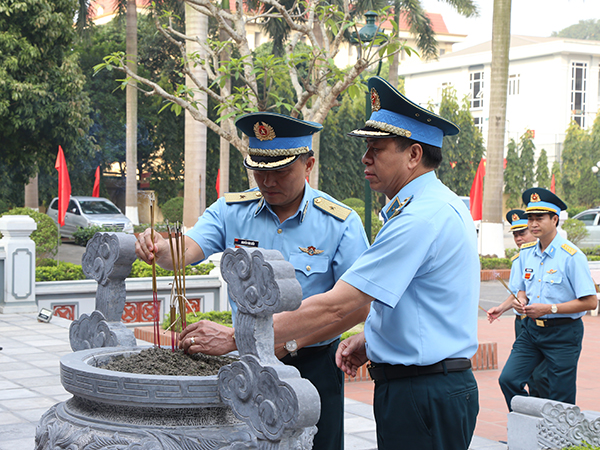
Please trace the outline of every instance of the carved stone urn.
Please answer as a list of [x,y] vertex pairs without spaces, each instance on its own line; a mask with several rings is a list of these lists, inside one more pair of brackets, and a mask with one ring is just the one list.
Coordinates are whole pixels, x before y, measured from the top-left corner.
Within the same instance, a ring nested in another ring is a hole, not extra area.
[[61,358],[61,383],[74,397],[51,408],[42,416],[36,429],[36,450],[64,449],[75,450],[118,449],[160,450],[265,449],[311,449],[320,407],[318,392],[310,382],[302,378],[294,367],[283,365],[274,355],[272,317],[274,313],[299,308],[302,296],[293,268],[277,251],[239,248],[226,250],[223,255],[221,270],[232,298],[238,305],[235,335],[240,357],[233,363],[221,368],[217,376],[160,376],[115,372],[99,368],[102,363],[115,357],[141,351],[141,347],[102,347],[76,351]]

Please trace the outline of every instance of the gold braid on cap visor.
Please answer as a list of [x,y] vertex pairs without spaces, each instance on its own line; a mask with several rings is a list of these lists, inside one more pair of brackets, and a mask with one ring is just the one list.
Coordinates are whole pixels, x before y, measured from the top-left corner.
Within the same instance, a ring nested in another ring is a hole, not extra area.
[[249,158],[253,155],[248,155],[245,160],[247,165],[252,167],[263,168],[278,167],[286,164],[294,160],[298,155],[291,156],[287,158],[273,162],[266,163],[264,162],[256,162]]
[[[394,126],[384,122],[377,121],[371,120],[367,120],[365,125],[371,127],[379,129],[386,132],[405,137],[410,138],[412,134],[410,131]],[[368,132],[364,133],[367,134]]]
[[543,207],[538,206],[534,207],[530,207],[526,208],[526,213],[543,213],[550,212],[554,213],[558,215],[558,213],[555,209],[548,207]]
[[252,156],[279,157],[277,156],[295,156],[309,152],[310,150],[308,146],[303,146],[303,147],[288,149],[274,149],[252,148],[248,148],[248,154]]

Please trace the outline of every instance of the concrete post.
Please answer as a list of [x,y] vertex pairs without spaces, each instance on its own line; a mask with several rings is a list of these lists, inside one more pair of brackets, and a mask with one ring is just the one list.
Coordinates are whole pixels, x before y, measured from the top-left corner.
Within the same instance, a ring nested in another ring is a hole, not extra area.
[[37,224],[32,218],[26,215],[6,215],[0,218],[0,231],[3,236],[0,242],[0,313],[26,313],[37,312],[37,307],[35,295],[35,269],[36,253],[35,244],[30,237],[31,233],[37,229]]

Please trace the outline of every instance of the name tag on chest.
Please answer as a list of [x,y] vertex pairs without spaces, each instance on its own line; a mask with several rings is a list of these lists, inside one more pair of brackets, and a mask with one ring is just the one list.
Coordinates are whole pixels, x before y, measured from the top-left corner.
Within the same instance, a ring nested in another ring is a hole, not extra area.
[[235,238],[234,241],[234,247],[237,248],[243,247],[252,248],[257,248],[259,243],[259,241],[252,240],[246,239]]

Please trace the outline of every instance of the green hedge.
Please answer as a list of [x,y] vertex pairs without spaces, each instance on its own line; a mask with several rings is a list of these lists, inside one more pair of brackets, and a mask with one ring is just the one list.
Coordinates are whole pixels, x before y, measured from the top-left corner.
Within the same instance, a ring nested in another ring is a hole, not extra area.
[[511,269],[511,262],[510,258],[498,258],[480,257],[481,267],[482,270],[490,270]]
[[[44,259],[36,268],[36,281],[51,281],[78,280],[86,278],[80,265],[56,261],[51,259]],[[152,277],[152,266],[140,260],[136,260],[133,264],[131,273],[128,278]],[[215,267],[211,262],[194,266],[187,266],[186,271],[186,275],[206,275]],[[165,270],[156,265],[156,270],[157,276],[173,277],[173,271]]]
[[89,240],[98,232],[117,232],[121,231],[118,228],[109,226],[99,226],[95,225],[95,226],[86,227],[86,228],[79,227],[73,234],[73,239],[75,244],[82,246],[86,246]]
[[[36,259],[42,259],[56,255],[58,248],[58,230],[57,226],[54,222],[48,215],[40,213],[30,208],[14,208],[1,215],[27,215],[33,218],[38,228],[30,235],[36,246]],[[3,236],[0,232],[0,238]]]

